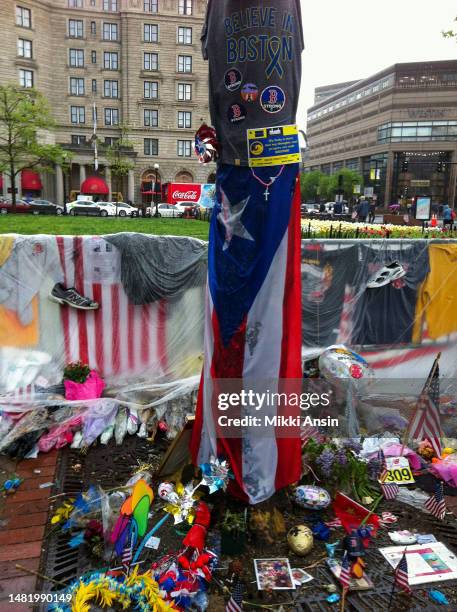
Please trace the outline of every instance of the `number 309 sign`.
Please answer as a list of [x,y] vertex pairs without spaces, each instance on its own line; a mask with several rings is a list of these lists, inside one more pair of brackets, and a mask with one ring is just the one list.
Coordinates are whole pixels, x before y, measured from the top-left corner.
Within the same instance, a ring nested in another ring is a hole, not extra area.
[[388,471],[388,475],[385,481],[387,483],[396,483],[400,485],[405,484],[410,484],[415,482],[407,457],[390,457],[385,459]]

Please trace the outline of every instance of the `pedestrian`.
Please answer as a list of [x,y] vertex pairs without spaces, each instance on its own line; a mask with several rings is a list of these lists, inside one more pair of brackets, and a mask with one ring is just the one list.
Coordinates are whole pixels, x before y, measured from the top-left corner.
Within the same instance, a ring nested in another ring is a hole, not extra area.
[[357,220],[360,222],[366,222],[369,212],[369,202],[365,198],[361,198],[357,207]]
[[376,214],[376,204],[375,200],[371,200],[369,204],[369,223],[374,223]]
[[325,203],[321,202],[319,208],[319,213],[325,213],[326,211]]
[[453,223],[455,212],[449,207],[448,203],[443,206],[443,224],[445,228],[448,227],[451,231],[453,228]]
[[333,212],[335,215],[339,215],[342,214],[343,210],[343,205],[342,201],[336,201],[334,207]]

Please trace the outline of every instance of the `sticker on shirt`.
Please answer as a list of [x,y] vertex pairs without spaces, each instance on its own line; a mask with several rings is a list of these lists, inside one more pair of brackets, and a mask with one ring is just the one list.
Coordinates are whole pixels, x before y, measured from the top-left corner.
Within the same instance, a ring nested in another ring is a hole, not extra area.
[[243,86],[241,92],[241,96],[244,102],[251,103],[255,102],[258,98],[259,92],[257,85],[252,83],[248,83]]
[[262,92],[261,96],[260,101],[261,106],[265,112],[272,114],[280,112],[284,108],[286,101],[286,96],[284,92],[280,87],[276,86],[270,86],[265,88]]
[[233,92],[239,89],[241,85],[242,81],[242,75],[240,71],[236,69],[229,69],[225,74],[224,78],[225,86],[228,91]]
[[298,136],[298,129],[296,125],[286,125],[273,127],[247,130],[248,162],[250,167],[260,167],[277,166],[301,162],[301,155]]
[[239,104],[234,104],[229,107],[227,114],[230,123],[235,124],[243,121],[246,119],[247,113],[246,109],[243,105]]

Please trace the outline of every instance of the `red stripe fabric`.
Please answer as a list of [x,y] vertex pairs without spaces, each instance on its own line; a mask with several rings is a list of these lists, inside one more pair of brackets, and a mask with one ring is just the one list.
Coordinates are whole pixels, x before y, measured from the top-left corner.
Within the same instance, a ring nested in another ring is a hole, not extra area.
[[[83,238],[79,236],[74,238],[75,275],[75,289],[84,296],[84,271],[83,248],[82,244]],[[88,342],[86,319],[86,312],[79,310],[77,312],[79,339],[79,358],[84,363],[89,363]]]
[[[64,346],[66,362],[69,363],[72,359],[71,360],[70,344],[69,321],[69,312],[67,308],[60,308],[60,314],[62,323],[64,339]],[[63,236],[57,236],[57,242],[61,264],[63,272],[64,280],[64,284],[67,285],[67,269],[65,257],[65,240]]]

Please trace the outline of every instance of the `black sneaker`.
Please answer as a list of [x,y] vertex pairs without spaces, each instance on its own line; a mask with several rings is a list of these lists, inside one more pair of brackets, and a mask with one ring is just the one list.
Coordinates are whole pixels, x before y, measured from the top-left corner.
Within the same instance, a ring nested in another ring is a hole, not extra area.
[[86,297],[82,296],[75,288],[70,288],[66,289],[61,283],[57,283],[53,288],[49,296],[49,299],[54,302],[61,304],[66,304],[74,308],[82,310],[94,310],[99,308],[99,304]]

